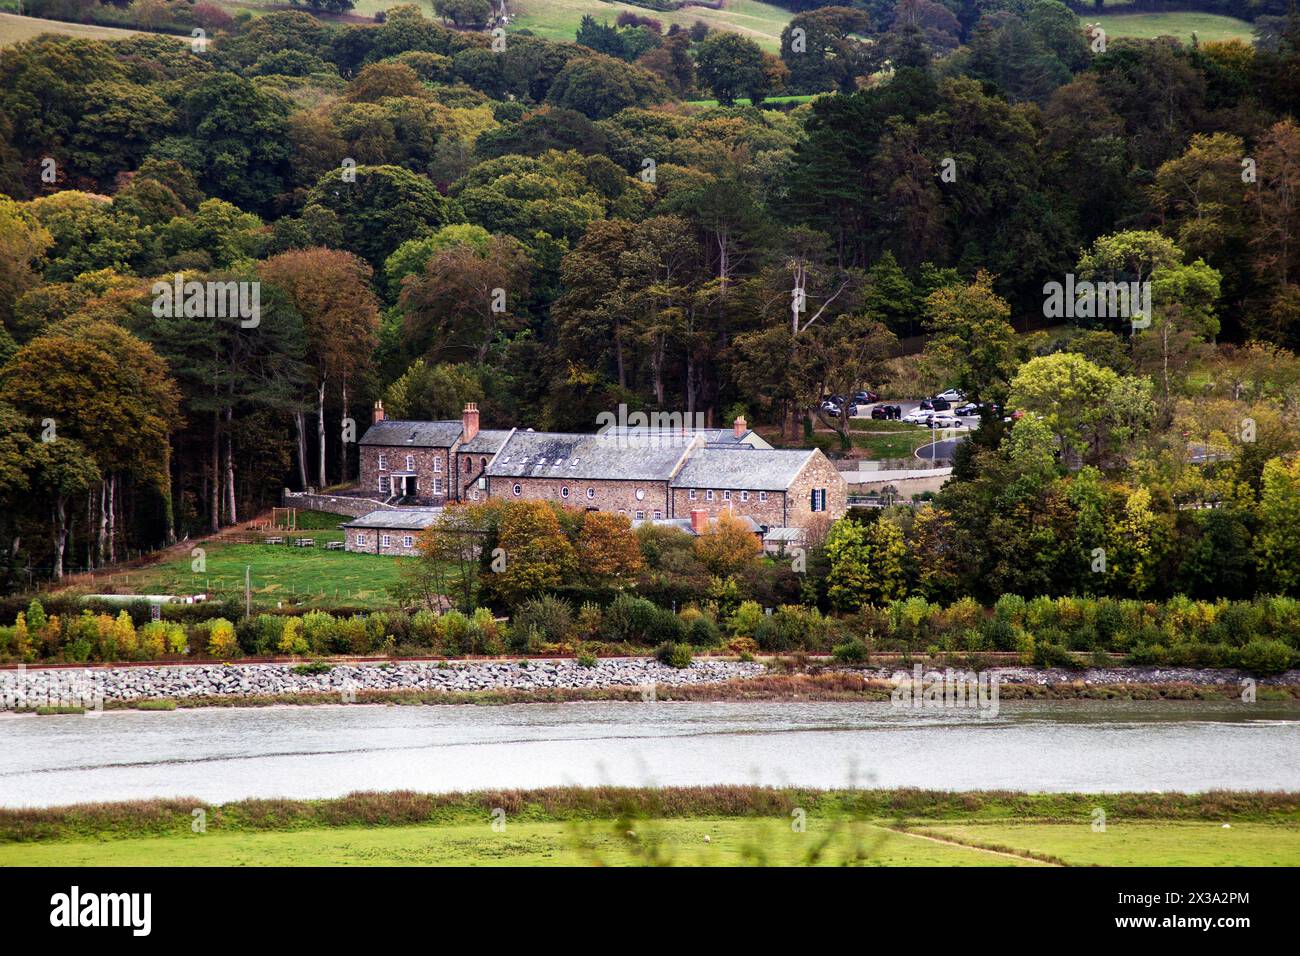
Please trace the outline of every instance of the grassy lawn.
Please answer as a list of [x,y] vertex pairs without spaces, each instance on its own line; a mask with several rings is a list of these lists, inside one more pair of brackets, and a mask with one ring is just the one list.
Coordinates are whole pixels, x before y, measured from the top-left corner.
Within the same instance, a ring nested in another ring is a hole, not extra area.
[[1226,830],[1218,822],[1201,822],[1118,822],[1109,824],[1104,832],[1093,832],[1090,824],[982,824],[927,826],[916,831],[979,846],[1049,855],[1068,865],[1151,866],[1300,866],[1300,827],[1263,823],[1234,823]]
[[779,818],[720,818],[564,821],[507,821],[502,832],[494,831],[487,816],[482,822],[368,827],[319,827],[286,831],[189,833],[139,838],[26,842],[0,844],[0,866],[237,866],[450,865],[501,866],[666,865],[711,866],[764,865],[977,866],[1045,865],[1054,860],[1069,865],[1136,866],[1294,866],[1300,863],[1300,827],[1278,824],[1239,822],[1226,831],[1216,822],[1121,822],[1095,834],[1088,823],[981,823],[929,825],[904,833],[873,822],[834,822],[809,816],[805,832],[794,832],[787,820]]
[[[774,52],[779,51],[781,31],[793,15],[780,7],[754,0],[728,0],[726,9],[717,10],[700,7],[687,7],[676,11],[662,12],[628,4],[601,0],[513,0],[508,5],[514,15],[513,29],[527,29],[536,35],[549,39],[573,41],[582,15],[591,15],[598,21],[605,20],[612,24],[620,12],[628,11],[654,18],[667,26],[675,22],[687,27],[699,19],[715,29],[726,29],[749,37],[765,49]],[[363,12],[364,0],[357,5],[357,12]]]
[[[1193,12],[1147,13],[1109,13],[1096,14],[1090,12],[1079,15],[1080,23],[1100,24],[1110,37],[1154,38],[1161,36],[1172,36],[1189,43],[1193,33],[1203,42],[1238,38],[1250,44],[1252,37],[1252,25],[1248,22],[1221,15]],[[1124,6],[1115,6],[1115,10],[1123,10]]]
[[138,31],[93,25],[67,23],[0,12],[0,48],[12,46],[43,33],[53,33],[93,39],[120,39],[135,35]]
[[399,581],[399,569],[408,559],[377,555],[323,550],[323,542],[342,539],[342,531],[302,531],[290,534],[294,537],[313,537],[318,544],[311,548],[258,544],[213,544],[206,549],[204,573],[191,571],[192,559],[187,557],[115,575],[111,583],[118,593],[159,594],[209,593],[215,597],[243,600],[245,567],[250,567],[254,606],[266,608],[279,604],[324,608],[341,606],[383,609],[393,604],[387,589]]
[[640,820],[633,824],[635,837],[615,821],[571,822],[506,822],[504,832],[494,832],[487,817],[481,823],[364,828],[322,828],[286,832],[190,834],[90,842],[58,842],[0,845],[0,866],[116,866],[363,865],[386,866],[460,865],[493,866],[670,865],[715,866],[756,865],[841,865],[851,862],[883,866],[935,866],[1038,865],[977,849],[942,844],[865,823],[835,825],[810,818],[805,832],[795,833],[787,820],[741,819]]
[[873,459],[904,458],[911,457],[918,448],[930,442],[933,437],[931,430],[913,425],[905,425],[906,430],[886,430],[865,432],[854,430],[850,432],[855,447],[865,452],[867,457]]

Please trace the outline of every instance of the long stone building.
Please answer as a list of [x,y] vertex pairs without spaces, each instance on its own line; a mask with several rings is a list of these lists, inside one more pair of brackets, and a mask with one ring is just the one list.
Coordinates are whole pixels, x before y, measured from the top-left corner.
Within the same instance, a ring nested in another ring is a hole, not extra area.
[[385,419],[382,403],[376,403],[373,424],[361,439],[359,491],[384,501],[388,507],[438,507],[452,502],[481,501],[490,498],[550,500],[572,507],[621,513],[636,521],[673,521],[702,515],[711,520],[725,512],[750,518],[764,533],[773,528],[806,528],[816,522],[843,516],[847,505],[847,486],[831,462],[817,449],[773,449],[738,418],[731,429],[612,429],[596,434],[534,432],[530,429],[480,430],[477,406],[467,405],[460,421],[417,422]]

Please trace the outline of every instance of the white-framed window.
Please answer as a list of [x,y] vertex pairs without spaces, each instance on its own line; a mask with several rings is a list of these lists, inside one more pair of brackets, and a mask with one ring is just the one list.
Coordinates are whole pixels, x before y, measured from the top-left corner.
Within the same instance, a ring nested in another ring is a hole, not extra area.
[[639,501],[643,500],[645,496],[645,491],[642,489],[637,489],[635,493],[635,498]]
[[749,499],[749,491],[741,491],[740,496],[742,502],[747,502]]
[[811,493],[811,510],[814,512],[822,512],[826,510],[826,489],[823,488],[819,489],[813,489]]
[[696,500],[697,494],[696,489],[688,489],[688,500]]
[[378,457],[378,470],[387,470],[387,459],[385,454],[380,454]]
[[519,483],[515,483],[512,489],[514,496],[519,497],[522,491],[521,485]]
[[[414,471],[415,467],[415,456],[410,454],[405,456],[405,469],[408,471]],[[435,459],[435,472],[437,469]]]
[[563,498],[567,499],[570,493],[569,488],[566,486],[561,488],[561,494]]
[[386,548],[390,546],[391,540],[391,536],[388,534],[383,534],[381,537],[381,545]]
[[365,546],[367,543],[367,535],[364,533],[357,533],[356,538],[356,544],[359,546]]
[[657,509],[653,513],[654,520],[658,520],[662,519],[662,511]]
[[[437,473],[441,473],[441,458],[436,456],[433,459],[433,472]],[[407,466],[412,468],[414,466]]]
[[413,536],[409,535],[404,535],[402,539],[402,543],[403,547],[407,548],[411,548],[413,545]]
[[639,521],[644,520],[645,516],[645,512],[640,510],[635,512],[635,518]]
[[433,481],[433,495],[443,495],[442,480],[436,477]]
[[730,501],[731,497],[731,493],[730,490],[723,490],[723,500]]
[[476,501],[479,499],[478,490],[471,490],[469,498]]
[[621,515],[626,516],[627,512],[626,509],[618,509],[618,514]]
[[386,476],[381,475],[378,479],[378,486],[381,493],[387,494],[390,490],[390,479]]
[[590,487],[586,489],[586,496],[589,500],[593,500],[595,496],[595,491],[594,487]]
[[763,491],[759,491],[759,502],[767,502],[767,492]]
[[711,489],[707,489],[705,495],[706,493],[706,501],[714,501],[714,491]]

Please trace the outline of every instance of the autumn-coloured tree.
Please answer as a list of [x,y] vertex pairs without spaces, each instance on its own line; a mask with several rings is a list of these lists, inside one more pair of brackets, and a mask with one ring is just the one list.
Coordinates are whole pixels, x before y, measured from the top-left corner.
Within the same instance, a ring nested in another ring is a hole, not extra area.
[[[351,253],[317,247],[286,252],[267,260],[260,268],[262,279],[283,288],[302,318],[310,363],[314,366],[317,405],[318,487],[327,487],[325,409],[326,387],[331,381],[339,384],[343,424],[340,452],[340,473],[345,480],[348,474],[348,446],[361,436],[347,433],[346,422],[349,416],[349,385],[367,365],[377,341],[379,324],[378,302],[371,288],[372,270],[366,262]],[[300,463],[306,459],[306,439],[302,412],[296,414]]]
[[695,551],[698,558],[713,574],[724,578],[738,574],[750,566],[761,552],[761,543],[747,523],[729,511],[720,513],[707,530],[696,538]]
[[555,509],[544,501],[507,501],[500,506],[496,543],[498,550],[490,556],[491,590],[512,605],[538,593],[561,585],[577,570],[577,563],[572,545],[562,529]]
[[576,550],[582,557],[581,568],[584,575],[594,582],[609,581],[620,585],[639,572],[644,564],[638,543],[627,516],[610,512],[586,512],[576,544]]

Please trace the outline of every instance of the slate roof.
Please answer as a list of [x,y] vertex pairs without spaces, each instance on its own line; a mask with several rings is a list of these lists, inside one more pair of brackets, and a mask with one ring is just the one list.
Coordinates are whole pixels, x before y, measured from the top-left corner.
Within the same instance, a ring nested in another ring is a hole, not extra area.
[[[634,529],[643,525],[647,524],[659,527],[673,527],[690,534],[696,534],[690,517],[680,518],[648,519],[632,520],[631,525]],[[762,526],[756,520],[749,516],[732,514],[733,518],[749,529],[752,533],[756,534],[760,531]],[[710,518],[710,526],[716,526],[717,518]]]
[[353,520],[343,523],[342,527],[351,528],[397,530],[420,530],[427,527],[439,518],[443,512],[443,508],[405,508],[398,510],[376,510]]
[[775,491],[785,491],[817,450],[812,449],[790,450],[756,449],[743,444],[730,446],[708,446],[695,451],[670,484],[675,488],[729,489]]
[[463,443],[458,449],[458,453],[471,454],[494,454],[499,450],[510,435],[512,430],[480,430],[472,440]]
[[647,481],[668,481],[688,448],[699,446],[700,439],[687,435],[656,436],[650,441],[640,442],[615,435],[603,435],[516,431],[488,465],[488,477],[511,478],[521,477]]
[[425,447],[450,448],[462,434],[462,424],[461,420],[432,422],[393,420],[387,419],[373,424],[362,437],[359,444],[395,447]]
[[686,436],[700,436],[707,445],[729,445],[746,444],[758,448],[771,448],[769,444],[750,428],[738,438],[734,432],[734,428],[718,428],[688,429],[675,433],[667,429],[616,426],[606,429],[603,433],[607,435],[627,435],[632,437],[680,434]]

